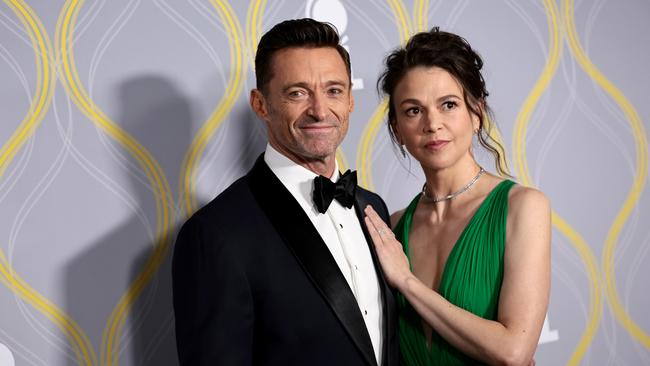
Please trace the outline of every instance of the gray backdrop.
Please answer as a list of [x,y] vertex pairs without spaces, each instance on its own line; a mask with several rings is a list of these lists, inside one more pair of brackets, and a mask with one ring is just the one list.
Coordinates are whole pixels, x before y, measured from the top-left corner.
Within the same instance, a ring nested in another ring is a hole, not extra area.
[[[647,132],[650,110],[645,89],[650,83],[650,30],[648,2],[603,0],[489,1],[312,0],[308,1],[144,0],[33,1],[5,0],[0,7],[0,322],[0,365],[176,365],[169,256],[176,230],[185,217],[247,171],[265,144],[265,129],[247,107],[248,92],[254,84],[252,56],[260,34],[282,19],[309,16],[336,24],[352,56],[356,104],[349,133],[339,154],[340,165],[358,170],[361,183],[385,197],[391,211],[403,208],[419,189],[424,179],[415,161],[397,157],[387,137],[381,101],[374,88],[383,57],[410,34],[436,25],[466,37],[485,59],[485,74],[498,127],[495,136],[505,143],[510,169],[520,183],[538,187],[550,197],[554,208],[552,286],[549,311],[536,356],[537,364],[650,365],[650,296],[647,291],[650,205],[646,184],[648,169]],[[491,171],[494,165],[485,154],[478,157]]]

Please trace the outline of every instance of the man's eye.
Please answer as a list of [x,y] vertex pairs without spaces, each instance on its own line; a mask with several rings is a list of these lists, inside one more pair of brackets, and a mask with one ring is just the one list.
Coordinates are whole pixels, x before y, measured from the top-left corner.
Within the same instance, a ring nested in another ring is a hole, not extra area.
[[412,117],[418,115],[420,112],[420,108],[418,107],[413,107],[406,110],[405,113],[407,116]]
[[331,88],[333,89],[329,89],[328,92],[331,95],[339,95],[343,93],[343,90],[338,88]]
[[305,95],[304,91],[300,90],[293,90],[288,92],[288,96],[292,98],[297,98],[302,96]]
[[456,107],[457,105],[457,103],[453,101],[445,101],[447,102],[443,102],[442,107],[443,110],[450,110]]

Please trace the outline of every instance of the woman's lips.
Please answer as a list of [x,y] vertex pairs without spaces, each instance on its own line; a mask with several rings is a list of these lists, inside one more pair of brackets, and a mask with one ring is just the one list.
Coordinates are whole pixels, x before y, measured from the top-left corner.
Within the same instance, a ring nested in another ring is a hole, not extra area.
[[425,144],[425,148],[430,149],[428,150],[433,150],[435,151],[440,150],[445,147],[448,143],[450,141],[444,140],[435,140],[437,141],[432,141]]

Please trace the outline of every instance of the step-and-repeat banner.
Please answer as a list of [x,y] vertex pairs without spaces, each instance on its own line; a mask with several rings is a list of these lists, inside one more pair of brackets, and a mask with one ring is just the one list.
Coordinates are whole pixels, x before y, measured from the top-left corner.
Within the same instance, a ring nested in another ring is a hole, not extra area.
[[[519,183],[541,188],[553,204],[552,285],[550,304],[536,355],[538,365],[650,365],[650,294],[648,290],[650,237],[650,196],[647,189],[650,64],[650,3],[642,1],[505,0],[495,1],[308,0],[246,1],[208,0],[70,0],[66,1],[4,0],[0,7],[0,365],[176,365],[170,279],[170,255],[177,228],[187,216],[247,171],[266,144],[266,130],[248,108],[248,92],[254,86],[253,55],[261,33],[287,18],[311,17],[335,24],[352,56],[355,105],[349,133],[338,154],[339,165],[358,170],[360,183],[384,197],[391,211],[402,209],[421,187],[424,180],[416,161],[400,157],[391,145],[385,123],[385,104],[375,90],[384,56],[415,32],[437,26],[464,36],[485,59],[485,74],[498,128],[493,135],[506,146],[510,170]],[[479,160],[493,171],[489,156],[479,153]]]

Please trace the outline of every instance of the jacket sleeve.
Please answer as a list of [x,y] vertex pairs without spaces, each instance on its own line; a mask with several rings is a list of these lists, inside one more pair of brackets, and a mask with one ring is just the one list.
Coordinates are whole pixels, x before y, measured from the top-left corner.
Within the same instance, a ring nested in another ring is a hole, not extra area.
[[252,365],[253,323],[253,302],[248,280],[241,264],[234,251],[236,243],[223,243],[214,231],[210,229],[210,235],[206,234],[206,227],[198,217],[193,217],[181,228],[175,245],[172,266],[173,301],[175,317],[177,349],[180,365]]

